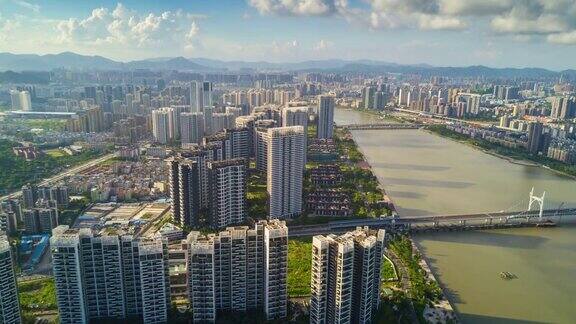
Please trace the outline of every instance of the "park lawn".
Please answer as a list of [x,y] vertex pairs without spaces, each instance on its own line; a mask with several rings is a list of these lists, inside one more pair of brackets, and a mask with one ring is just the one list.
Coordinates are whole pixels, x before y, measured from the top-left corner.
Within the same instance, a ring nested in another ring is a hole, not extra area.
[[62,119],[24,119],[19,122],[31,128],[42,129],[46,131],[64,131],[66,127],[66,120]]
[[266,176],[262,174],[258,173],[250,174],[247,184],[247,192],[246,196],[247,202],[248,212],[250,216],[256,219],[263,219],[267,218],[267,191]]
[[54,158],[57,158],[62,157],[68,155],[60,149],[49,149],[51,150],[46,150],[45,153],[50,156]]
[[40,279],[27,281],[18,283],[19,296],[21,307],[24,313],[27,311],[32,312],[58,311],[57,310],[56,290],[54,280],[53,278],[42,278]]
[[381,269],[381,276],[382,280],[388,281],[389,280],[398,280],[394,265],[392,263],[389,259],[384,257],[382,260],[383,265]]
[[288,242],[288,264],[287,287],[289,297],[294,297],[309,296],[311,292],[310,286],[311,276],[312,244],[312,240],[311,236],[306,238],[291,238]]

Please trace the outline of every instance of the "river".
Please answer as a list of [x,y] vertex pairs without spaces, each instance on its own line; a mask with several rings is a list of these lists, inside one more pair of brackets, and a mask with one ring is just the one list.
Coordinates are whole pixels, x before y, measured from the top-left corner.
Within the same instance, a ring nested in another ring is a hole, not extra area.
[[[576,308],[572,299],[576,291],[576,227],[565,225],[550,229],[524,229],[453,233],[423,234],[415,238],[464,323],[576,323]],[[515,164],[462,144],[419,130],[353,131],[354,138],[402,216],[470,213],[526,209],[529,192],[533,186],[537,195],[546,190],[546,208],[556,208],[564,202],[564,206],[576,206],[576,181],[543,168]],[[370,114],[338,109],[334,117],[338,124],[368,122],[376,120]],[[507,281],[501,279],[499,275],[503,270],[516,274],[518,279]]]

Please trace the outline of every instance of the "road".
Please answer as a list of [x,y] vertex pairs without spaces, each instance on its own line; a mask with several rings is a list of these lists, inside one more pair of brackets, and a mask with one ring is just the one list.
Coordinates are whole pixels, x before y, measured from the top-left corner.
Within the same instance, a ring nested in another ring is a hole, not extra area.
[[[93,160],[88,161],[84,164],[74,167],[68,170],[58,174],[54,176],[43,180],[36,185],[40,186],[45,186],[61,180],[67,177],[71,176],[87,169],[103,162],[107,160],[118,156],[118,152],[114,152],[103,156]],[[0,202],[9,199],[19,198],[22,194],[21,190],[8,195],[0,197]]]
[[[334,234],[343,233],[360,226],[367,226],[377,228],[386,228],[391,226],[393,222],[396,226],[408,224],[414,226],[430,224],[436,222],[445,224],[449,223],[454,224],[462,222],[477,223],[484,223],[486,219],[492,218],[495,223],[502,220],[511,219],[519,215],[534,218],[538,216],[539,211],[535,210],[531,211],[503,212],[487,213],[452,215],[436,215],[426,216],[404,217],[397,218],[393,220],[389,218],[374,219],[370,218],[362,219],[335,221],[326,224],[312,225],[305,225],[289,226],[289,236],[295,237],[309,236],[334,233]],[[572,208],[560,209],[543,210],[543,218],[561,216],[571,217],[576,216],[576,209]]]

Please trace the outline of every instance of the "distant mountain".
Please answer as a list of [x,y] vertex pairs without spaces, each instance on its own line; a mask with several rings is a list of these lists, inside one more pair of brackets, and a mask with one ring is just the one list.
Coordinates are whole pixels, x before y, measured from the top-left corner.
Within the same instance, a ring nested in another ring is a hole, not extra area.
[[570,75],[574,75],[574,70],[569,70],[558,72],[540,68],[494,68],[483,66],[455,67],[436,67],[424,65],[372,65],[353,63],[355,64],[348,64],[340,68],[334,70],[334,72],[347,72],[370,73],[388,73],[419,74],[425,76],[436,76],[438,75],[450,77],[478,77],[482,76],[496,78],[501,77],[506,78],[515,77],[528,78],[551,77],[556,77],[561,74]]
[[171,70],[201,72],[220,71],[239,71],[247,69],[265,71],[347,72],[358,73],[411,73],[426,76],[436,75],[460,77],[518,77],[522,78],[527,77],[533,78],[542,77],[559,77],[561,74],[573,80],[576,80],[576,70],[567,70],[558,72],[540,68],[494,68],[483,66],[455,67],[437,67],[425,64],[405,65],[374,60],[341,60],[337,59],[325,60],[314,60],[292,63],[277,63],[262,61],[253,62],[239,61],[225,61],[203,58],[166,57],[124,62],[115,61],[101,56],[89,56],[68,52],[45,55],[0,53],[0,71],[49,71],[59,68],[65,68],[79,70],[133,70],[137,69],[160,70]]
[[200,65],[182,57],[134,61],[126,63],[116,61],[99,56],[88,56],[67,52],[58,54],[39,55],[31,54],[22,54],[0,53],[0,71],[49,71],[54,69],[63,68],[79,70],[105,70],[136,69],[165,70],[186,70],[203,71],[212,69]]
[[333,69],[339,69],[351,64],[377,65],[394,66],[400,66],[397,64],[380,61],[362,60],[351,61],[335,59],[323,60],[311,60],[293,63],[274,63],[262,61],[251,62],[241,61],[224,61],[202,58],[191,58],[190,60],[199,64],[210,67],[233,70],[250,69],[266,70],[285,71],[290,71],[311,70],[316,69],[320,70]]
[[22,54],[0,53],[0,71],[12,70],[17,71],[48,71],[59,68],[80,69],[116,69],[121,67],[121,63],[99,56],[86,56],[68,52],[57,54],[40,55],[30,54]]
[[[62,53],[44,55],[0,53],[0,71],[48,71],[59,68],[83,70],[113,70],[126,69],[131,70],[135,69],[197,71],[224,70],[238,71],[245,69],[276,71],[326,70],[335,69],[342,69],[352,64],[358,64],[370,66],[385,66],[398,67],[403,65],[379,61],[367,60],[348,61],[336,59],[326,60],[314,60],[292,63],[276,63],[261,61],[252,62],[240,61],[224,61],[205,58],[190,58],[178,57],[172,58],[168,57],[122,62],[116,61],[99,56],[88,56],[67,52]],[[414,65],[414,67],[427,67],[424,65]]]
[[124,68],[131,69],[140,69],[163,70],[183,70],[200,71],[204,71],[215,70],[211,67],[207,67],[194,62],[183,57],[178,57],[174,58],[168,58],[154,59],[135,61],[130,62],[123,64]]

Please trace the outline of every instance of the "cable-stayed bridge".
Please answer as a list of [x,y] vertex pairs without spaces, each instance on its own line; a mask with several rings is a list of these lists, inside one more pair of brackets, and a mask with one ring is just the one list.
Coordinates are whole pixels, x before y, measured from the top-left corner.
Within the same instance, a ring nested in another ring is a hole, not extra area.
[[[398,232],[407,232],[411,233],[435,231],[458,231],[484,229],[527,227],[540,227],[555,226],[556,222],[571,218],[576,218],[576,208],[563,208],[564,203],[559,204],[556,208],[547,209],[545,205],[545,192],[540,196],[535,196],[532,188],[528,201],[522,200],[505,210],[495,212],[483,213],[402,217],[390,217],[334,221],[319,225],[312,225],[290,226],[289,236],[306,236],[322,234],[346,232],[359,226],[368,226],[372,228],[382,228]],[[518,210],[521,205],[527,206],[525,210]]]

